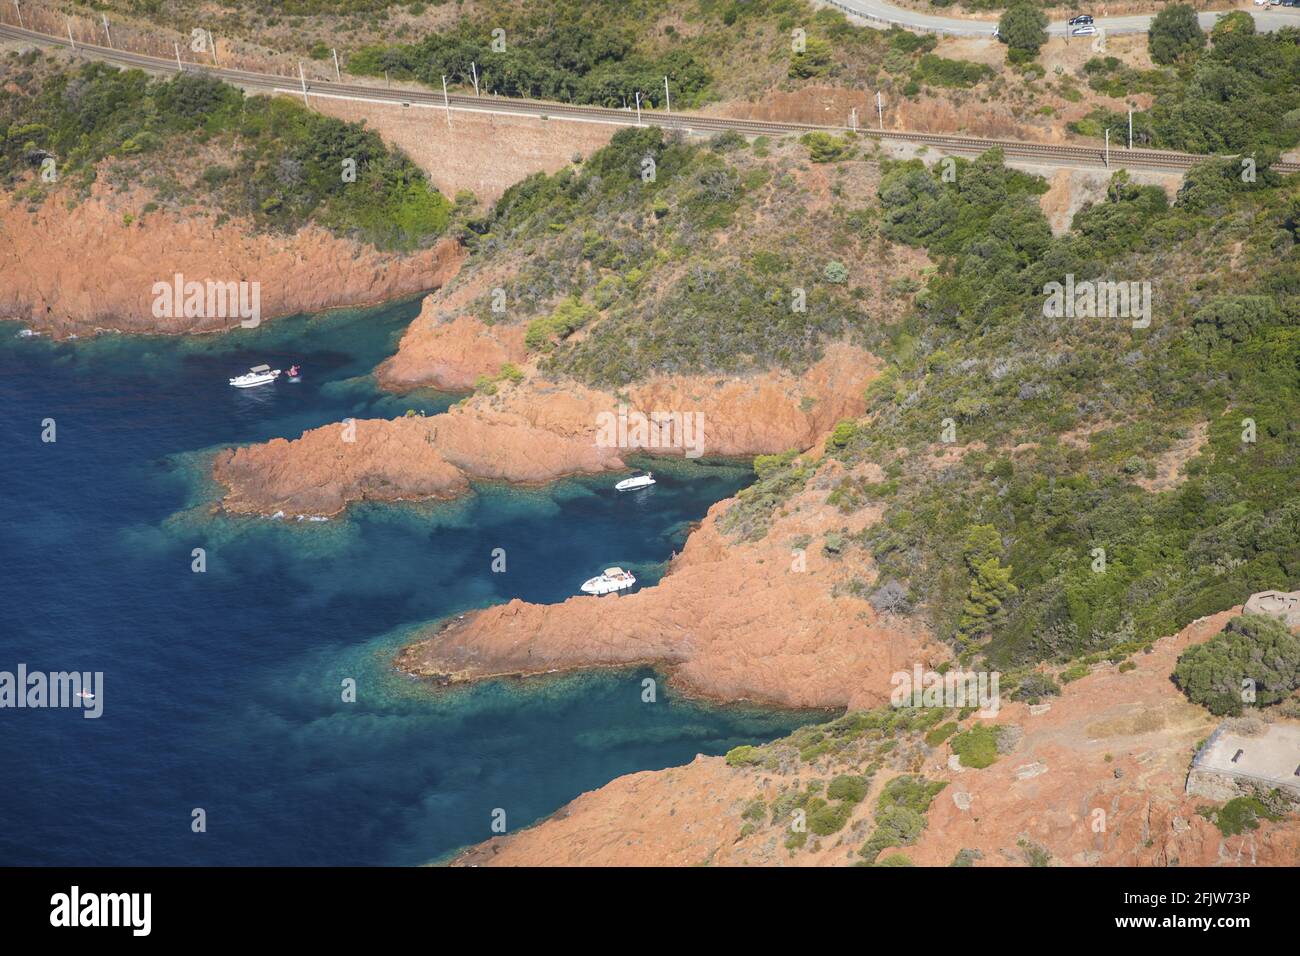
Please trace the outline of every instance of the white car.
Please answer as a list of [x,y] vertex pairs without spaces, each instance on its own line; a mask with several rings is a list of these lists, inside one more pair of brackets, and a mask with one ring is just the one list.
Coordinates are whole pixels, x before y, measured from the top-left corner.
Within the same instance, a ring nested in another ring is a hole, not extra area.
[[1071,36],[1087,36],[1096,34],[1096,28],[1090,24],[1083,24],[1073,28],[1071,31]]
[[1261,7],[1270,5],[1270,0],[1253,0],[1255,6],[1259,6]]

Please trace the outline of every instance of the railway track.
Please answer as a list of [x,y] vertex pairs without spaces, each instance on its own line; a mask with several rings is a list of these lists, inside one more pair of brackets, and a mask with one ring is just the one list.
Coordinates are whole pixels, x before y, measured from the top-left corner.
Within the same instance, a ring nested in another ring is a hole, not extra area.
[[[74,49],[78,55],[167,75],[181,71],[207,74],[248,90],[304,95],[324,97],[462,112],[494,113],[631,126],[651,126],[695,132],[721,132],[729,130],[751,135],[786,135],[817,131],[842,133],[851,127],[729,118],[688,113],[629,110],[524,99],[437,93],[317,80],[303,81],[297,77],[247,71],[174,60],[84,43],[0,23],[0,37]],[[1208,157],[1201,155],[1152,150],[1109,149],[1109,164],[1105,150],[1089,146],[986,139],[906,131],[859,128],[855,132],[878,140],[924,146],[951,153],[978,154],[997,147],[1009,158],[1078,167],[1122,167],[1183,172]],[[1300,172],[1300,162],[1279,162],[1272,167],[1282,173]]]

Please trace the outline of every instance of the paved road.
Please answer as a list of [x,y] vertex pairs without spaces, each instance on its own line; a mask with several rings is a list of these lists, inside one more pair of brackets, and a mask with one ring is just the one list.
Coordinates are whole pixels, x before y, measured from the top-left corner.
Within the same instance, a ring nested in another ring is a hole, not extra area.
[[[996,18],[986,20],[966,19],[930,14],[892,5],[884,0],[821,0],[829,5],[866,19],[886,24],[895,24],[917,30],[961,36],[989,36],[995,26]],[[1300,27],[1300,8],[1268,7],[1253,7],[1245,8],[1252,12],[1259,31],[1274,31],[1287,26]],[[1153,17],[1149,15],[1098,17],[1095,25],[1109,35],[1146,32]],[[1204,12],[1197,15],[1201,26],[1208,31],[1223,12]],[[1064,36],[1066,28],[1065,21],[1054,21],[1048,27],[1052,36]],[[1082,13],[1094,9],[1094,4],[1080,1],[1078,10]]]

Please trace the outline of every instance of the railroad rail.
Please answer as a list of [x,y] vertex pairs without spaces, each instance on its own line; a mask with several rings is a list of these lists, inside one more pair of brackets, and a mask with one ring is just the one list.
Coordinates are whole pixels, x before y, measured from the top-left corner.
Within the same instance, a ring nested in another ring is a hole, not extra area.
[[[731,118],[687,112],[639,111],[526,99],[391,88],[255,72],[165,58],[81,42],[0,23],[0,38],[64,47],[91,58],[161,74],[174,74],[179,71],[207,74],[248,90],[437,109],[452,112],[474,112],[631,126],[650,126],[694,132],[721,132],[730,130],[749,135],[787,135],[818,131],[840,133],[851,131],[880,141],[920,145],[951,153],[976,154],[997,148],[1008,158],[1077,167],[1121,167],[1182,172],[1211,157],[1205,155],[1114,147],[1107,151],[1093,146],[986,139],[909,131]],[[1272,167],[1280,173],[1300,172],[1300,162],[1277,162]]]

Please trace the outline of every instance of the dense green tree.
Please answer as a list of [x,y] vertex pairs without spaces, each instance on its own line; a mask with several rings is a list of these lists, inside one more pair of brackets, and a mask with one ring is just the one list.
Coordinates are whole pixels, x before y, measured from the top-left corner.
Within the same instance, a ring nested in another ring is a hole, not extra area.
[[[1240,715],[1244,702],[1263,707],[1277,703],[1291,695],[1300,685],[1300,640],[1278,619],[1262,615],[1244,615],[1233,618],[1220,633],[1204,643],[1191,647],[1180,656],[1172,676],[1175,682],[1193,702],[1204,706],[1216,715]],[[1254,701],[1243,700],[1246,688],[1254,692]]]
[[1001,564],[1002,542],[997,529],[991,525],[976,525],[968,530],[963,555],[969,576],[969,587],[959,622],[959,635],[965,640],[972,640],[989,632],[997,620],[1005,600],[1016,593],[1017,589],[1011,582],[1012,569]]
[[1164,65],[1173,63],[1188,53],[1202,49],[1206,42],[1206,37],[1199,25],[1196,12],[1189,4],[1174,4],[1164,8],[1153,18],[1149,31],[1149,51],[1154,62]]
[[1026,0],[1016,0],[1005,11],[999,21],[998,29],[999,39],[1009,47],[1009,54],[1012,58],[1031,59],[1037,55],[1041,47],[1047,40],[1048,19],[1039,6]]

